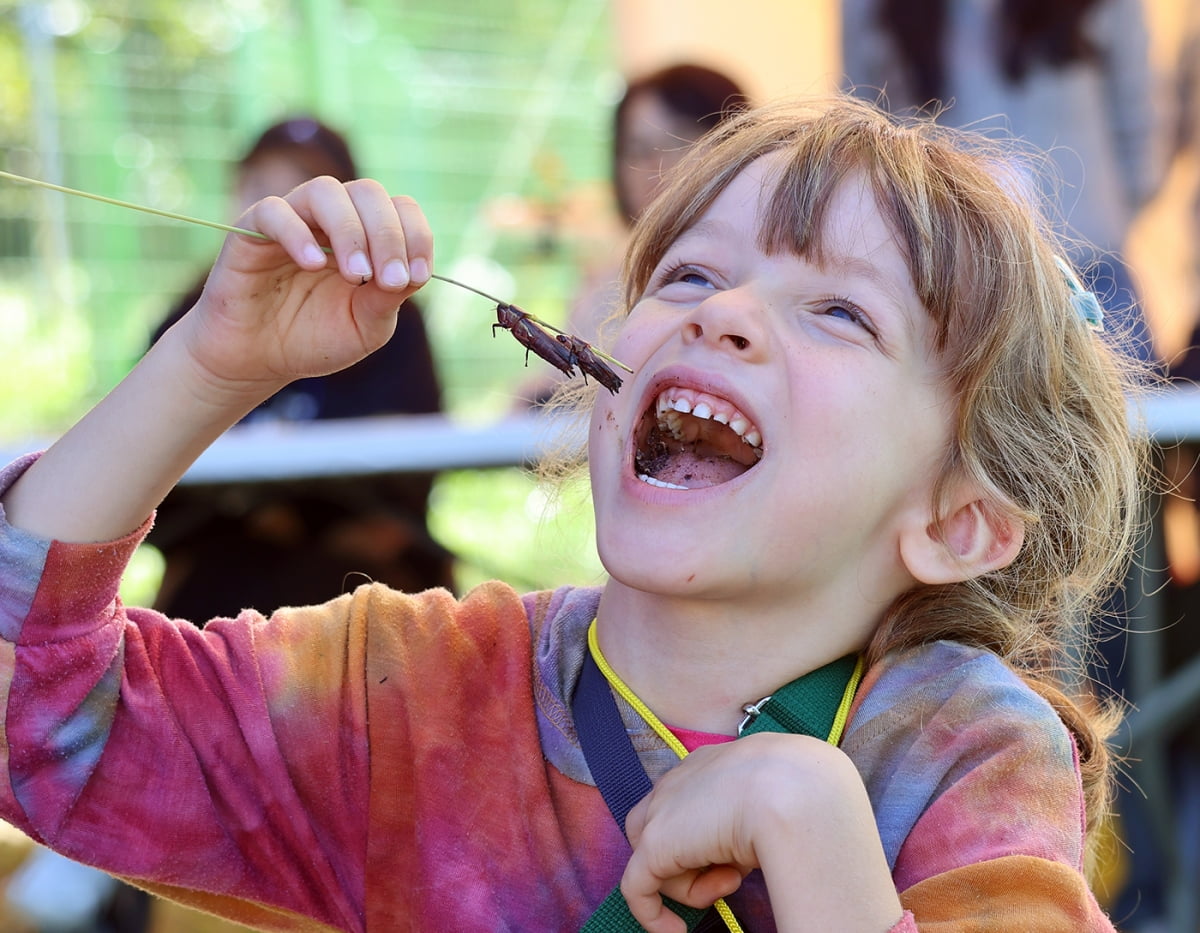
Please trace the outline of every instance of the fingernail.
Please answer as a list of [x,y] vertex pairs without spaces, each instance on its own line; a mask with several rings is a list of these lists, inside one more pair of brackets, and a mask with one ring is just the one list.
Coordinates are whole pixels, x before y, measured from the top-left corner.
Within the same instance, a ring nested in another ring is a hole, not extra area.
[[347,267],[349,272],[355,275],[364,276],[371,276],[372,270],[368,258],[363,252],[359,251],[352,254],[349,258]]
[[399,260],[394,260],[387,263],[382,271],[381,280],[384,285],[395,287],[402,287],[408,284],[410,279],[408,270],[403,262]]
[[316,244],[309,244],[303,249],[302,256],[305,263],[315,265],[319,263],[323,265],[327,261],[324,253]]
[[409,272],[411,282],[419,284],[423,284],[430,279],[430,271],[428,262],[423,258],[418,257],[412,260]]

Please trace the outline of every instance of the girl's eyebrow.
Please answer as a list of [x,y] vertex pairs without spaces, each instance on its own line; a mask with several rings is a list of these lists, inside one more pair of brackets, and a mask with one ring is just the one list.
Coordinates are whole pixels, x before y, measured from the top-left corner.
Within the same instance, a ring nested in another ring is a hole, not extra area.
[[830,252],[819,266],[824,273],[841,278],[864,280],[883,298],[889,319],[893,317],[910,342],[916,340],[918,319],[916,315],[924,312],[924,306],[908,281],[899,286],[894,277],[883,272],[873,263],[859,256]]
[[693,239],[710,237],[727,236],[732,235],[732,229],[729,224],[721,220],[708,217],[704,217],[698,220],[678,235],[668,246],[668,250],[680,244],[684,244]]
[[920,306],[920,302],[914,290],[898,285],[893,277],[883,272],[873,263],[860,257],[834,253],[825,256],[821,264],[827,273],[849,278],[865,279],[907,315],[907,306],[914,301]]
[[894,282],[889,277],[882,273],[874,263],[860,257],[840,253],[830,252],[825,255],[821,264],[825,266],[829,272],[848,277],[866,279],[881,289],[891,292],[895,292]]

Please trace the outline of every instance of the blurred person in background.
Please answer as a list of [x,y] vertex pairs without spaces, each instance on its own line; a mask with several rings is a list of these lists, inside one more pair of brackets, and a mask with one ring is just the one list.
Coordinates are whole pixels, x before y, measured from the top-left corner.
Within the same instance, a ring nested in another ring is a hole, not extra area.
[[[433,475],[416,475],[262,483],[203,489],[179,487],[165,500],[149,542],[163,553],[166,568],[155,607],[175,617],[199,619],[233,615],[243,608],[321,602],[369,579],[414,592],[438,585],[453,589],[452,558],[429,534],[426,519]],[[410,298],[399,318],[395,336],[381,351],[345,371],[294,383],[249,414],[243,423],[267,420],[300,421],[385,415],[435,413],[442,410],[440,386],[420,307]],[[359,176],[346,139],[320,121],[304,116],[284,120],[265,129],[235,165],[235,216],[265,197],[283,195],[306,180],[324,174],[346,182]],[[203,280],[182,297],[153,334],[152,343],[196,302]]]
[[[583,270],[581,284],[573,298],[565,330],[589,342],[603,347],[603,326],[617,306],[619,273],[628,231],[662,187],[663,178],[697,139],[749,106],[749,97],[733,78],[708,66],[692,63],[678,63],[640,76],[629,82],[613,113],[611,181],[614,199],[623,227],[623,235],[601,261]],[[544,404],[558,384],[561,375],[548,367],[542,367],[516,390],[519,407]]]
[[[1163,676],[1173,676],[1200,653],[1200,444],[1194,439],[1165,448],[1162,453],[1167,492],[1163,497],[1161,515],[1167,580],[1161,591],[1164,623],[1161,654]],[[1188,184],[1185,255],[1190,260],[1186,275],[1192,287],[1183,290],[1188,302],[1181,310],[1193,324],[1184,348],[1170,359],[1169,376],[1182,387],[1193,388],[1200,384],[1200,301],[1194,287],[1200,280],[1200,4],[1189,2],[1176,73],[1177,108],[1172,155],[1181,161]],[[1200,890],[1200,839],[1192,829],[1200,824],[1200,716],[1194,712],[1171,734],[1166,756],[1173,801],[1172,815],[1178,828],[1178,873],[1193,890]]]
[[1153,101],[1148,34],[1141,0],[842,0],[843,71],[850,90],[898,112],[925,109],[937,114],[939,121],[982,131],[1008,131],[1053,161],[1049,166],[1030,165],[1031,181],[1052,187],[1062,217],[1079,246],[1073,260],[1085,271],[1086,283],[1104,301],[1106,329],[1142,361],[1154,361],[1155,349],[1130,270],[1121,257],[1132,222],[1163,180],[1163,128]]

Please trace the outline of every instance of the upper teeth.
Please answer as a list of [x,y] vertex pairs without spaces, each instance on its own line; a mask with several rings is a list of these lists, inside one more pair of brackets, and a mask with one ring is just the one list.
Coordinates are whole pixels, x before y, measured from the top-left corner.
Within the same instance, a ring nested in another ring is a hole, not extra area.
[[693,417],[725,424],[761,456],[762,436],[756,426],[735,407],[725,400],[693,390],[674,387],[661,392],[655,404],[660,424],[671,431],[678,440],[681,436],[681,420],[677,414],[689,414]]

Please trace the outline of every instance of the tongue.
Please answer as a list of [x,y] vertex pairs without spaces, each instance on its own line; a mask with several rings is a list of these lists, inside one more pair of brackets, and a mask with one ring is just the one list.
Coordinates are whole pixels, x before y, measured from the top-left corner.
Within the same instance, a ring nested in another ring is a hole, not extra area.
[[725,456],[697,456],[692,449],[685,449],[671,455],[665,464],[654,472],[656,478],[673,484],[690,488],[698,488],[717,485],[732,480],[746,471],[745,466]]

